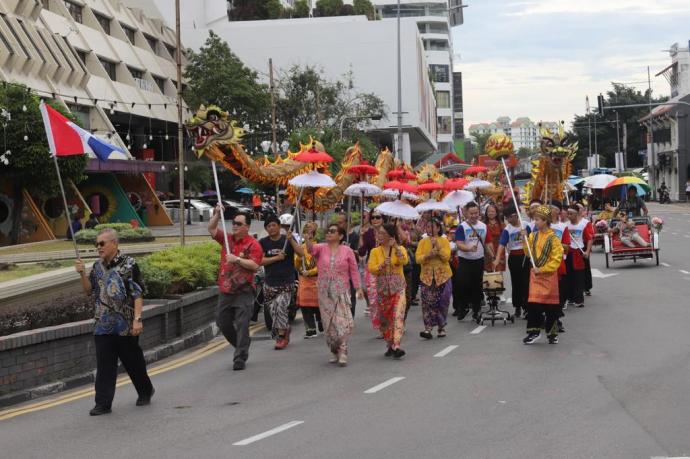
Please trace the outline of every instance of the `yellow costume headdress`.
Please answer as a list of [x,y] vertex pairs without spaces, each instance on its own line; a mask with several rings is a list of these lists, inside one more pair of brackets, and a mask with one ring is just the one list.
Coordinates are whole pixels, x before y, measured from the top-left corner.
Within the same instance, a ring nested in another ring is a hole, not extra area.
[[532,211],[534,216],[539,216],[546,220],[547,222],[551,222],[551,210],[549,206],[544,205],[540,205],[537,207]]

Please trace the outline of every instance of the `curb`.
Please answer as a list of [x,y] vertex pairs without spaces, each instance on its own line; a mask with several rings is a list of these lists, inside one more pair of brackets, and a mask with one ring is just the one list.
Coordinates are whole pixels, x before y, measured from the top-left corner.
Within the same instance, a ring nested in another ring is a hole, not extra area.
[[[52,395],[84,385],[95,382],[95,370],[82,374],[73,376],[67,379],[13,393],[0,398],[0,408],[8,407],[20,403],[29,401],[46,396]],[[147,364],[150,364],[190,348],[209,341],[213,339],[219,332],[217,325],[214,322],[204,327],[196,330],[175,340],[144,352],[144,357]],[[118,365],[118,374],[123,373],[124,369],[120,362]]]

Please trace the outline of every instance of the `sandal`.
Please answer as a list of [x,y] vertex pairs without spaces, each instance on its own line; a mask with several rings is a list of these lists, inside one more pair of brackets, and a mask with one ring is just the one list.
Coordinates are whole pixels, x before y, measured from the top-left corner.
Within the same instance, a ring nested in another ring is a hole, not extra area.
[[444,338],[446,337],[446,333],[444,329],[440,329],[439,331],[438,329],[437,336],[439,338]]

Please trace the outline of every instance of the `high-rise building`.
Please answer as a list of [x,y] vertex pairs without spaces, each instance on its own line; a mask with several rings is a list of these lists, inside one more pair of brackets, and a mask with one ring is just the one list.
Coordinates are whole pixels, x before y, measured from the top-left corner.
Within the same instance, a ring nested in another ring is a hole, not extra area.
[[[416,20],[423,42],[430,73],[436,97],[437,112],[438,150],[442,152],[454,151],[455,130],[454,111],[454,94],[453,75],[453,58],[454,54],[451,30],[451,13],[462,13],[462,2],[455,0],[454,2],[434,0],[415,0],[402,2],[400,9],[400,16]],[[379,16],[385,20],[393,20],[397,18],[398,10],[397,2],[393,0],[373,0],[372,3],[376,6]],[[462,14],[455,14],[455,18],[459,18],[457,25],[461,24]],[[453,9],[448,7],[452,3]]]
[[552,122],[544,122],[536,123],[527,117],[520,117],[511,122],[511,118],[506,116],[502,116],[492,123],[480,123],[470,125],[469,130],[470,135],[479,135],[499,133],[503,133],[511,137],[516,151],[523,148],[534,150],[538,149],[540,144],[540,135],[539,130],[540,126],[546,128],[553,130],[558,129],[558,123]]

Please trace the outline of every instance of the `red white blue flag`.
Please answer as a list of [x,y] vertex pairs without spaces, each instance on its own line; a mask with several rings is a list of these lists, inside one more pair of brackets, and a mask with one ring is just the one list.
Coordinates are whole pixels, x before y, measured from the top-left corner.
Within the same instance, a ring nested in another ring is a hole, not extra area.
[[65,156],[79,155],[91,153],[102,161],[113,159],[129,159],[126,151],[119,147],[106,142],[78,126],[53,108],[41,101],[40,108],[49,145],[51,154],[58,157]]

